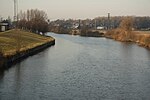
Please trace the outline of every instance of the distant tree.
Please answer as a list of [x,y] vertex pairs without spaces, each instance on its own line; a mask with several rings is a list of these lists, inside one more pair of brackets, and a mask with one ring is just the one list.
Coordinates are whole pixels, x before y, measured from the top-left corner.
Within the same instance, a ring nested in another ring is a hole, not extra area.
[[120,28],[127,31],[131,31],[133,27],[133,18],[131,17],[124,17],[121,22],[120,24]]
[[150,17],[142,17],[137,21],[139,21],[138,24],[139,24],[138,28],[141,29],[145,29],[150,28]]
[[119,35],[116,35],[116,38],[119,38],[125,41],[131,41],[134,36],[132,31],[133,25],[133,17],[122,17],[122,19],[119,26],[119,29],[114,30],[117,32],[114,32],[118,34],[119,32]]
[[19,14],[19,16],[18,14],[20,21],[19,19],[18,27],[22,29],[27,29],[32,31],[33,32],[43,32],[43,33],[48,31],[48,28],[47,15],[44,11],[36,9],[33,9],[29,10],[25,11],[27,12],[22,12],[22,10]]

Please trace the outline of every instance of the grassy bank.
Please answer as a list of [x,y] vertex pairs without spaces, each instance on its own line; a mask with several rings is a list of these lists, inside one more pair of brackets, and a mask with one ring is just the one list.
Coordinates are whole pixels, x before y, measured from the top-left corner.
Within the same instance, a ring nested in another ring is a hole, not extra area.
[[47,37],[32,33],[21,30],[17,30],[19,29],[15,30],[11,30],[4,32],[0,32],[0,55],[4,57],[9,57],[14,55],[18,53],[24,52],[29,49],[31,49],[36,47],[42,45],[51,41],[54,41],[54,38],[50,37]]
[[119,41],[126,42],[133,42],[137,43],[137,44],[145,47],[150,48],[150,34],[146,33],[147,32],[137,31],[128,31],[120,29],[114,29],[116,30],[111,30],[106,33],[105,36],[105,37],[114,39]]

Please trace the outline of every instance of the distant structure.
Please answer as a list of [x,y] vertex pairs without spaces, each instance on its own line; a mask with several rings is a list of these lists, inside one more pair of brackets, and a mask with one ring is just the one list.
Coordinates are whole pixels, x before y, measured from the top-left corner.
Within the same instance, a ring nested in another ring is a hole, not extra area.
[[17,0],[14,0],[14,21],[17,21],[18,20],[17,16],[18,10],[18,4]]
[[95,18],[95,29],[97,29],[97,20]]
[[0,32],[2,32],[6,31],[10,29],[10,24],[8,20],[4,20],[0,22]]
[[108,13],[108,19],[107,28],[109,31],[110,27],[110,13]]
[[1,22],[3,18],[0,16],[0,22]]
[[80,18],[78,23],[79,23],[78,29],[81,29],[81,21]]

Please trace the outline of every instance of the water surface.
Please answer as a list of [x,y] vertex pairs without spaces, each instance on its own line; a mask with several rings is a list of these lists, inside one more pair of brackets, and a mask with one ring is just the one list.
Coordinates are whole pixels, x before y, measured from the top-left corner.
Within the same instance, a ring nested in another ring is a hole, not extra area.
[[0,100],[150,100],[150,51],[146,49],[130,43],[123,43],[114,41],[109,39],[101,38],[84,37],[67,35],[60,35],[51,33],[47,33],[52,36],[57,40],[55,46],[50,47],[42,52],[28,58],[7,70],[5,71],[0,71]]

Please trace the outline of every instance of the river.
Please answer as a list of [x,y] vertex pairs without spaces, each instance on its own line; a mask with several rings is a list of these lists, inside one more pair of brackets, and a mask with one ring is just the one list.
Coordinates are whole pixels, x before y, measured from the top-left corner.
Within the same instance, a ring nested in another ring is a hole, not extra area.
[[102,38],[84,37],[68,35],[63,35],[48,33],[48,35],[52,36],[57,40],[55,45],[33,56],[31,56],[19,63],[13,66],[9,69],[4,71],[0,71],[0,100],[150,100],[150,51],[144,48],[140,47],[135,44],[129,43],[124,43],[116,41],[109,39]]

